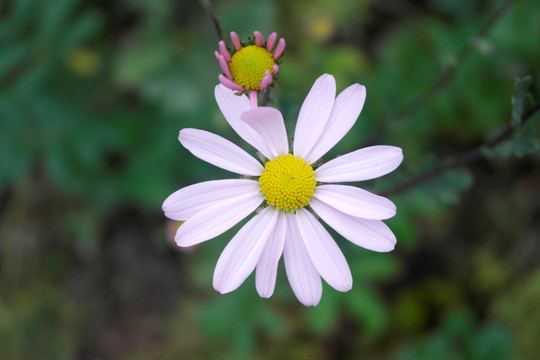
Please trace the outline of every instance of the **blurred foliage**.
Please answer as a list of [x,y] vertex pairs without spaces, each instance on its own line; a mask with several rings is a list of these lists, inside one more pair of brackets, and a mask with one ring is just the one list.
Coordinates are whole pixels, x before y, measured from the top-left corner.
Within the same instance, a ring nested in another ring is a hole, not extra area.
[[512,155],[520,157],[540,150],[540,133],[537,133],[538,119],[534,119],[529,123],[522,126],[522,117],[526,114],[526,110],[533,104],[533,96],[528,90],[533,80],[528,76],[521,79],[516,79],[515,92],[512,98],[512,119],[511,124],[517,133],[509,140],[496,147],[494,151],[487,151],[488,156],[497,155],[508,156]]
[[445,318],[440,328],[428,335],[424,338],[413,342],[407,346],[407,349],[402,351],[396,358],[400,360],[427,359],[433,359],[450,360],[454,359],[473,360],[487,360],[510,359],[513,353],[512,342],[512,336],[509,330],[504,327],[499,325],[475,326],[473,318],[470,313],[462,311],[458,311],[451,314]]
[[528,274],[514,284],[510,291],[504,293],[495,303],[492,311],[494,315],[513,327],[515,333],[517,353],[516,358],[527,358],[537,350],[536,340],[538,332],[540,331],[540,313],[535,301],[540,295],[540,272],[537,268],[536,270]]
[[[216,132],[251,151],[225,123],[212,94],[220,71],[212,52],[217,48],[217,38],[208,15],[197,1],[0,0],[0,359],[354,359],[531,359],[540,352],[536,339],[540,314],[537,310],[540,218],[539,115],[520,128],[520,121],[540,88],[539,64],[540,4],[533,0],[513,1],[485,36],[475,36],[500,2],[433,0],[425,1],[351,0],[332,2],[317,0],[217,0],[213,2],[224,32],[235,31],[244,39],[257,29],[266,35],[275,30],[288,41],[284,60],[270,104],[282,110],[291,134],[302,101],[316,78],[325,71],[336,76],[338,91],[356,82],[366,85],[368,96],[357,124],[326,158],[373,144],[391,144],[404,148],[405,160],[398,170],[384,178],[360,184],[376,193],[384,191],[482,143],[508,126],[519,127],[513,137],[488,152],[489,157],[468,168],[457,168],[418,187],[392,197],[399,213],[387,222],[398,238],[397,250],[385,255],[357,248],[332,232],[348,261],[355,280],[352,291],[342,294],[326,286],[319,307],[305,309],[294,298],[281,263],[275,293],[270,300],[257,297],[252,276],[232,294],[218,295],[211,287],[212,273],[219,254],[238,228],[196,248],[181,252],[169,242],[160,204],[173,190],[198,181],[229,177],[228,173],[197,160],[177,143],[180,128],[194,127]],[[452,75],[429,101],[419,101],[448,70]],[[468,43],[472,51],[463,59],[458,54]]]

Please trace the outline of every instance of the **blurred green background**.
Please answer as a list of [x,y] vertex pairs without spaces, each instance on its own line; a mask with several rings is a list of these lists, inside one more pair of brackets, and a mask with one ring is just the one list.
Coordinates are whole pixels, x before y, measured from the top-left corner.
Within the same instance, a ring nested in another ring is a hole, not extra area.
[[[258,298],[252,276],[235,292],[222,296],[212,289],[212,273],[219,254],[239,227],[190,251],[179,249],[168,239],[168,224],[161,211],[161,202],[176,189],[200,181],[230,177],[228,173],[196,159],[178,144],[177,135],[180,128],[193,127],[213,131],[244,146],[222,118],[212,93],[220,70],[213,54],[218,40],[209,16],[196,0],[47,0],[0,0],[0,359],[374,359],[535,359],[540,352],[540,243],[540,159],[538,155],[538,114],[513,138],[467,168],[456,169],[422,185],[390,197],[398,206],[397,216],[387,222],[399,239],[395,251],[382,255],[356,247],[334,234],[352,269],[354,288],[344,295],[326,286],[319,307],[305,308],[294,298],[281,263],[275,293],[271,299]],[[316,78],[324,72],[335,75],[339,92],[356,81],[367,86],[366,104],[357,124],[327,158],[369,145],[388,144],[403,147],[405,162],[391,175],[359,185],[379,193],[484,142],[510,124],[515,78],[532,75],[531,92],[537,95],[540,88],[540,2],[533,0],[509,1],[501,8],[501,1],[283,0],[214,0],[214,5],[224,32],[236,31],[244,40],[258,29],[266,36],[274,30],[288,42],[276,90],[269,103],[281,110],[291,131],[303,100]],[[494,18],[484,35],[478,32]]]

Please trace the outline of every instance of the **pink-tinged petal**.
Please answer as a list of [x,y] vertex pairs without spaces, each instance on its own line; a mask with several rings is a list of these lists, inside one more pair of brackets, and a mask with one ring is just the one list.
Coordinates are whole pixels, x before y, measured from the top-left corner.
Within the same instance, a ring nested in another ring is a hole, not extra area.
[[241,86],[235,83],[228,78],[222,74],[220,74],[219,73],[218,78],[221,84],[228,88],[228,89],[236,91],[245,91],[245,89]]
[[185,187],[173,193],[164,202],[162,208],[165,214],[168,218],[181,221],[186,220],[193,216],[197,213],[222,201],[252,192],[259,192],[260,185],[257,181],[245,179],[227,179],[225,180],[218,180],[203,182]]
[[195,129],[182,129],[179,134],[179,140],[184,147],[197,157],[209,163],[226,170],[236,173],[246,175],[257,176],[262,173],[263,169],[261,164],[246,152],[236,145],[229,141],[215,134],[201,130]]
[[254,36],[256,41],[256,45],[260,47],[262,47],[264,42],[264,38],[262,34],[258,31],[254,31]]
[[396,207],[391,201],[383,197],[371,193],[367,191],[353,186],[343,185],[321,185],[316,187],[315,193],[314,197],[324,203],[342,212],[353,216],[367,219],[378,220],[387,219],[394,216],[396,212]]
[[286,215],[282,214],[279,214],[275,228],[266,245],[257,264],[256,271],[256,289],[260,296],[264,298],[269,298],[274,292],[279,260],[283,252],[286,232]]
[[176,233],[175,240],[178,246],[185,247],[195,245],[213,238],[223,233],[228,230],[254,211],[264,200],[260,193],[256,192],[252,192],[219,202],[197,213],[182,224]]
[[230,36],[234,47],[236,51],[240,51],[241,49],[241,45],[240,40],[236,32],[230,32]]
[[360,181],[372,179],[385,175],[396,169],[403,160],[403,154],[401,148],[390,146],[384,146],[373,146],[361,149],[355,151],[336,158],[323,165],[316,170],[316,179],[320,182],[339,182]]
[[270,34],[267,41],[266,47],[269,52],[272,52],[272,48],[273,48],[277,39],[277,34],[278,33],[274,32]]
[[219,49],[221,54],[227,62],[230,62],[231,60],[231,56],[224,41],[222,40],[218,42],[219,46]]
[[331,113],[334,102],[336,87],[334,76],[328,74],[324,74],[316,80],[305,100],[301,108],[295,130],[294,139],[293,152],[295,156],[304,158],[310,153],[325,127]]
[[[243,124],[240,120],[240,115],[245,111],[250,110],[250,105],[248,97],[244,95],[236,95],[235,92],[218,84],[215,88],[215,97],[219,107],[228,122],[236,124],[238,123]],[[234,128],[232,124],[230,125]]]
[[310,153],[305,156],[309,163],[315,162],[338,143],[347,133],[355,123],[363,107],[365,101],[366,93],[365,87],[359,84],[355,84],[350,86],[339,94],[334,103],[328,120],[319,138]]
[[219,52],[215,51],[215,54],[216,58],[218,61],[223,72],[228,79],[232,81],[232,76],[230,72],[229,67],[225,60],[225,59]]
[[[249,98],[243,95],[239,96],[232,91],[223,86],[217,85],[215,88],[215,96],[219,107],[225,118],[230,125],[240,137],[260,152],[263,153],[269,153],[264,141],[260,135],[253,128],[240,119],[242,113],[251,109],[250,101]],[[257,96],[256,91],[253,96]]]
[[267,206],[259,215],[257,215],[244,225],[228,244],[220,256],[214,272],[213,285],[215,290],[223,294],[230,292],[238,288],[255,268],[268,241],[275,231],[278,212]]
[[269,153],[262,152],[264,156],[270,159],[274,159],[280,155],[284,155],[288,153],[288,143],[286,130],[282,115],[278,110],[270,107],[259,107],[246,112],[241,115],[241,120],[253,128],[262,138],[264,140]]
[[275,51],[273,55],[273,59],[276,60],[282,55],[285,48],[286,44],[285,40],[282,37],[279,41]]
[[292,289],[299,301],[306,306],[316,306],[319,302],[322,295],[322,284],[320,276],[311,259],[305,246],[294,214],[286,214],[287,224],[287,229],[285,243],[283,251],[284,262],[287,276]]
[[324,280],[331,286],[337,290],[344,292],[349,291],[352,287],[352,275],[346,260],[341,251],[329,233],[315,218],[308,210],[298,209],[295,217],[305,246],[315,267]]
[[396,242],[396,237],[385,223],[379,220],[370,220],[358,218],[341,212],[313,198],[310,204],[311,208],[315,211],[320,218],[346,239],[357,245],[370,250],[378,252],[388,252],[394,249]]
[[280,68],[279,65],[275,64],[274,64],[272,68],[273,74],[276,75],[278,74]]

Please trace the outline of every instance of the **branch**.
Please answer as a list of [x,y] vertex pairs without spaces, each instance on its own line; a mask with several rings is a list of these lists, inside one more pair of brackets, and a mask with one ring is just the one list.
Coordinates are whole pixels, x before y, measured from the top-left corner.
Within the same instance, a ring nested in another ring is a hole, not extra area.
[[204,7],[211,19],[219,39],[220,40],[224,41],[224,38],[221,26],[216,14],[216,13],[210,1],[208,0],[200,0],[201,3],[203,7]]
[[517,130],[525,125],[534,114],[540,110],[540,101],[537,101],[522,117],[519,128],[509,125],[495,136],[477,147],[468,151],[457,157],[439,166],[433,168],[402,183],[397,185],[390,189],[382,192],[383,197],[401,193],[427,182],[441,175],[446,172],[455,168],[465,166],[485,156],[484,149],[492,149],[511,137]]
[[471,53],[477,40],[485,36],[493,27],[512,3],[517,0],[504,0],[474,36],[470,38],[463,48],[458,53],[456,57],[455,65],[446,68],[434,83],[399,113],[398,117],[407,118],[420,109],[424,107],[424,104],[429,103],[433,97],[449,85],[457,70],[458,65],[464,61]]

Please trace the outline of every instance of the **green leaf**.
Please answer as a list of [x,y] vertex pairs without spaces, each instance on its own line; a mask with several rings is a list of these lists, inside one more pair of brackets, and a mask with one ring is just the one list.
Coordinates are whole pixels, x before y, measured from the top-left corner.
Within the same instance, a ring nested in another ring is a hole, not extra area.
[[27,43],[22,43],[18,43],[12,44],[5,49],[2,50],[2,55],[0,58],[0,79],[7,77],[13,72],[13,68],[20,65],[24,60],[27,55],[30,51],[30,48]]
[[337,321],[339,318],[340,311],[343,307],[343,298],[342,294],[326,287],[320,302],[316,307],[305,309],[308,319],[309,329],[318,334],[328,333],[335,326]]
[[484,153],[490,157],[497,155],[505,157],[513,155],[519,157],[536,152],[540,150],[540,132],[537,131],[539,125],[538,116],[532,118],[524,125],[522,121],[523,115],[534,99],[527,90],[533,79],[529,76],[527,76],[516,80],[516,87],[514,96],[512,98],[512,118],[511,123],[515,130],[515,132],[511,138],[492,149],[483,149]]
[[384,303],[373,290],[366,287],[358,286],[352,288],[345,299],[351,312],[357,317],[361,324],[367,335],[375,338],[382,334],[387,325],[388,321],[386,309]]
[[77,1],[71,0],[56,0],[48,2],[47,6],[43,6],[41,10],[42,14],[38,18],[37,27],[37,31],[35,39],[38,45],[39,44],[46,47],[53,45],[57,41],[58,37],[63,35],[64,31],[67,27],[67,20],[70,19],[77,5]]
[[438,211],[442,210],[441,205],[452,205],[458,202],[460,193],[466,189],[471,185],[473,178],[472,174],[467,169],[453,169],[430,181],[421,188],[417,188],[404,195],[410,201],[414,201],[414,205],[417,211],[426,214],[433,214]]
[[13,2],[13,10],[6,22],[8,29],[14,34],[18,34],[27,26],[31,23],[33,16],[36,12],[37,2],[33,0],[22,0]]
[[469,347],[470,359],[487,360],[504,360],[513,358],[513,335],[510,329],[507,328],[500,325],[492,324],[478,331],[470,340]]
[[72,22],[70,26],[70,32],[64,35],[61,40],[58,41],[58,50],[61,55],[64,55],[78,46],[80,46],[98,32],[102,25],[102,21],[98,14],[94,12],[87,12],[76,18]]
[[515,128],[521,125],[522,121],[523,114],[526,109],[526,104],[528,96],[528,92],[527,91],[532,81],[531,75],[525,77],[516,79],[515,86],[515,90],[514,94],[511,99],[512,105],[512,118],[511,125]]
[[374,281],[383,279],[387,279],[394,275],[398,272],[399,266],[395,257],[392,254],[363,251],[350,260],[351,271],[355,274],[355,281]]

